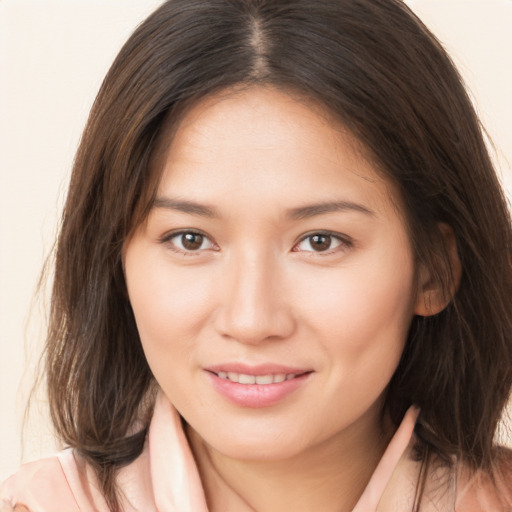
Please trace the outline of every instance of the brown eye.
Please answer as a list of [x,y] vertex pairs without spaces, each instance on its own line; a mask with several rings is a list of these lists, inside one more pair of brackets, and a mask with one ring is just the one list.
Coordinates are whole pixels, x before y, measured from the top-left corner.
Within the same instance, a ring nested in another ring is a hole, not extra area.
[[196,233],[185,233],[181,235],[182,245],[184,249],[193,251],[198,249],[201,247],[204,238],[203,235]]
[[169,246],[173,251],[184,254],[194,254],[192,253],[200,254],[205,250],[216,250],[216,247],[209,237],[199,232],[191,231],[181,231],[167,236],[162,239],[162,242]]
[[306,236],[292,249],[297,252],[318,253],[324,253],[328,254],[352,247],[352,241],[347,237],[343,235],[333,234],[326,232],[317,232]]
[[332,241],[331,236],[327,235],[320,234],[314,235],[310,237],[310,245],[314,251],[324,251],[330,248]]

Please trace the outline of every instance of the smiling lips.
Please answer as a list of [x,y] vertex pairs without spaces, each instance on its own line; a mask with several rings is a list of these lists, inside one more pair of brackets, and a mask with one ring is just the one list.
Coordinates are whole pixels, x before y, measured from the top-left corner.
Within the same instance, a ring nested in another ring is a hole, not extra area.
[[259,384],[266,385],[275,383],[279,383],[295,378],[297,374],[287,374],[281,373],[277,374],[255,375],[233,372],[225,372],[221,371],[217,373],[218,377],[222,379],[228,379],[233,382],[241,384]]
[[309,370],[285,367],[278,365],[262,365],[254,367],[239,365],[228,364],[205,369],[215,390],[234,404],[242,407],[257,408],[268,407],[281,401],[304,384],[313,372]]

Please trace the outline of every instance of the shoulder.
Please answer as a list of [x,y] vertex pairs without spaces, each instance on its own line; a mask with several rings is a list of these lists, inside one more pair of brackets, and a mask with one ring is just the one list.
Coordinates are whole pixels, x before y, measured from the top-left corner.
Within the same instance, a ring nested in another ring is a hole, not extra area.
[[456,512],[486,512],[490,510],[498,512],[508,512],[512,511],[512,451],[504,448],[499,450],[494,467],[489,471],[480,470],[476,471],[470,471],[463,466],[459,467],[457,481]]
[[5,481],[0,488],[0,512],[87,512],[107,510],[90,481],[89,476],[80,462],[74,455],[72,450],[65,450],[57,455],[32,462],[22,465],[17,472]]
[[17,472],[5,481],[0,489],[0,512],[21,511],[51,511],[59,512],[65,510],[71,512],[78,510],[76,503],[70,490],[64,473],[58,457],[54,456],[22,465]]
[[[480,470],[475,471],[460,462],[456,462],[450,466],[439,460],[432,460],[429,465],[424,487],[421,493],[421,511],[428,512],[449,511],[454,512],[512,512],[512,451],[501,449],[496,455],[495,464],[492,470],[488,471]],[[377,511],[382,512],[403,512],[413,510],[422,479],[422,462],[415,458],[412,451],[408,450],[395,470],[385,491],[382,496]]]

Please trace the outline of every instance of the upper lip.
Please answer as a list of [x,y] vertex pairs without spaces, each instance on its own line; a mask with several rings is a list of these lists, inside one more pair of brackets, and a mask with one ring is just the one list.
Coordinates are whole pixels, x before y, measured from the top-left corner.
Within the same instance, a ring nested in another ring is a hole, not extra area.
[[280,364],[269,363],[253,365],[241,363],[232,363],[223,363],[206,367],[204,369],[213,373],[217,374],[220,372],[232,372],[242,374],[259,376],[257,375],[283,374],[288,375],[292,374],[297,375],[313,371],[311,369],[302,367],[293,367]]

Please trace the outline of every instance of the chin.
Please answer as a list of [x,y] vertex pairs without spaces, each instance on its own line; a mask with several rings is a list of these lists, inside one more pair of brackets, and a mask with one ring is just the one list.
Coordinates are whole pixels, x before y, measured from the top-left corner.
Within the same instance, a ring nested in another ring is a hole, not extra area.
[[214,449],[225,456],[233,459],[256,462],[259,461],[263,462],[276,461],[288,459],[298,454],[299,450],[296,443],[277,443],[273,440],[263,441],[265,440],[257,440],[249,443],[245,440],[239,443],[235,442],[228,442],[217,447],[213,446]]
[[246,428],[239,426],[235,429],[226,429],[225,425],[219,429],[214,429],[210,432],[200,431],[195,432],[196,436],[210,448],[226,457],[239,460],[254,461],[275,461],[291,458],[307,448],[308,443],[304,443],[304,436],[290,434],[289,429],[285,428],[277,429],[260,425],[258,429],[253,421],[253,428]]

